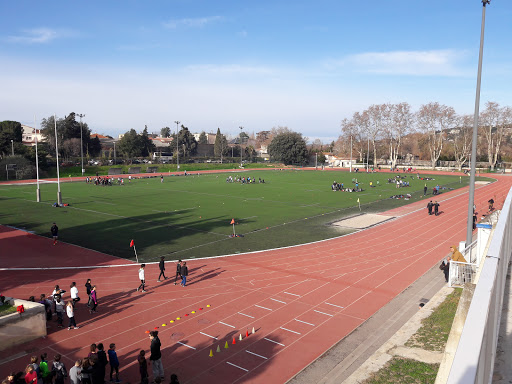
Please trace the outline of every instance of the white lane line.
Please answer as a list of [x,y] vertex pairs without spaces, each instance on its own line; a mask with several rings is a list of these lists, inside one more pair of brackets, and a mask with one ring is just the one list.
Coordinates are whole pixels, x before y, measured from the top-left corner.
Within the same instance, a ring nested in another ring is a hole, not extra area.
[[316,310],[314,310],[315,312],[329,316],[333,317],[334,315],[323,312]]
[[315,326],[314,324],[300,320],[296,319],[293,320],[297,321],[311,326]]
[[178,341],[177,343],[187,347],[191,349],[196,350],[196,348],[186,344]]
[[254,317],[240,312],[238,312],[238,313],[247,317],[255,319],[254,318]]
[[246,372],[248,372],[248,370],[239,366],[236,365],[228,361],[226,363],[237,368]]
[[286,346],[283,344],[278,342],[267,338],[263,338],[263,339],[276,344],[283,346]]
[[282,329],[286,331],[294,333],[300,335],[301,333],[295,331],[282,327],[279,328]]
[[343,308],[345,307],[336,305],[326,302],[325,303],[325,304],[340,308],[344,309]]
[[287,292],[283,292],[286,294],[292,295],[295,296],[300,297],[300,295],[295,294]]
[[199,332],[199,333],[211,338],[212,338],[216,340],[218,340],[217,337],[212,336],[208,334],[201,332]]
[[273,310],[262,306],[256,305],[254,306],[270,311],[271,311]]
[[229,324],[225,323],[221,321],[218,322],[220,323],[227,326],[232,328],[236,328],[236,327]]
[[267,360],[268,358],[261,355],[255,353],[248,350],[245,351],[248,353],[254,355],[263,359]]
[[280,303],[287,304],[287,303],[276,299],[270,298],[272,300]]

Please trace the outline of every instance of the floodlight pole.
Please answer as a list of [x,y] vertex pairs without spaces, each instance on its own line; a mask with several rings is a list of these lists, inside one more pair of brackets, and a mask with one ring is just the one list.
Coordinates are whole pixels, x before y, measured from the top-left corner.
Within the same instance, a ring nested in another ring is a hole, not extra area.
[[353,147],[352,140],[352,135],[350,135],[350,174],[352,171],[352,145]]
[[478,67],[474,115],[471,158],[470,165],[470,176],[468,210],[467,224],[466,245],[466,249],[472,243],[473,225],[473,212],[475,188],[476,161],[477,151],[477,136],[479,121],[480,90],[481,88],[481,78],[483,54],[485,22],[486,5],[490,4],[490,0],[482,0],[482,15],[481,28],[480,45]]
[[37,186],[36,193],[36,201],[40,203],[41,197],[39,183],[39,178],[38,157],[38,149],[37,128],[36,117],[34,114],[34,123],[35,143],[35,147],[36,167],[36,182]]
[[241,161],[240,165],[242,168],[243,164],[242,155],[243,155],[242,146],[242,140],[243,142],[242,136],[242,132],[244,127],[243,126],[239,126],[240,132],[240,153]]
[[177,169],[178,171],[180,167],[179,164],[179,152],[178,135],[178,127],[180,123],[180,121],[175,121],[173,122],[177,125],[176,132],[176,139],[177,157]]
[[12,156],[14,156],[14,143],[13,145],[14,141],[15,140],[11,139],[12,152]]
[[83,132],[82,134],[83,128],[82,121],[82,117],[85,117],[85,114],[77,114],[80,118],[80,125],[81,131],[80,129],[81,137],[81,154],[82,176],[84,176],[85,169],[84,168],[83,149]]
[[56,114],[54,114],[54,119],[55,135],[56,149],[55,147],[56,153],[57,171],[57,175],[58,181],[57,179],[58,185],[58,189],[57,202],[58,206],[61,206],[62,202],[62,196],[60,186],[60,180],[59,165],[58,146],[57,126],[56,119]]

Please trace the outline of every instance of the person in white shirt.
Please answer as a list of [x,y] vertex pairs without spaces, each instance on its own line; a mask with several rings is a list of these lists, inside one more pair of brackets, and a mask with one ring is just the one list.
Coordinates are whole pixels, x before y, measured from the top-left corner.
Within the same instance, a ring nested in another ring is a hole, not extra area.
[[80,299],[78,296],[78,289],[76,286],[76,282],[72,282],[70,286],[70,295],[72,300],[72,304],[74,308],[76,302],[80,301]]
[[72,326],[74,329],[78,329],[79,328],[76,324],[76,322],[74,316],[74,311],[73,306],[71,301],[69,301],[66,306],[66,310],[69,321],[68,330],[70,330]]
[[146,292],[145,289],[145,264],[141,264],[141,266],[139,270],[139,278],[141,282],[140,286],[137,289],[137,291],[141,290],[142,292]]

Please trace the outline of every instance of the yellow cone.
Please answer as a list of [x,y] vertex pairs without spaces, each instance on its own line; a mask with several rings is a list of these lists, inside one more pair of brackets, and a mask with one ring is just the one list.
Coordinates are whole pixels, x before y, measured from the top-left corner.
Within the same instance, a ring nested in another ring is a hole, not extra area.
[[193,311],[190,313],[194,314],[197,312]]
[[226,341],[224,348],[227,349],[229,348],[228,342]]
[[162,327],[165,327],[166,326],[165,322],[163,325],[162,323]]
[[180,320],[182,318],[178,317],[177,318],[176,320]]
[[174,320],[170,320],[170,323],[174,323]]
[[209,304],[207,306],[208,308],[211,307]]
[[210,349],[209,357],[213,357],[213,351],[214,350]]
[[221,352],[220,345],[218,345],[217,348],[216,352],[218,353]]

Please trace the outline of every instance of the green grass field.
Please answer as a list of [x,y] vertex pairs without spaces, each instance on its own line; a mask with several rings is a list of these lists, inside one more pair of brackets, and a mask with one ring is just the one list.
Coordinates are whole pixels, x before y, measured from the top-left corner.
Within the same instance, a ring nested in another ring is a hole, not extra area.
[[[423,187],[425,182],[416,178],[416,174],[406,174],[411,186],[398,189],[386,180],[394,175],[387,173],[357,174],[345,172],[254,170],[237,174],[265,179],[265,184],[252,184],[226,183],[226,176],[238,173],[184,176],[166,176],[162,184],[159,177],[133,180],[130,184],[126,177],[124,186],[98,186],[81,182],[61,183],[63,202],[70,203],[70,207],[52,208],[57,196],[57,184],[41,184],[42,203],[36,203],[36,185],[0,186],[0,223],[28,230],[50,237],[49,230],[52,222],[58,222],[60,240],[125,258],[134,259],[133,251],[129,246],[130,240],[134,238],[140,261],[154,261],[164,254],[168,259],[204,257],[280,247],[335,237],[348,232],[328,224],[343,218],[360,213],[357,202],[358,197],[361,203],[361,213],[380,212],[423,199]],[[456,189],[467,185],[469,177],[462,178],[461,184],[458,176],[435,176],[433,181],[426,181],[430,193],[435,184]],[[363,192],[355,193],[330,191],[333,180],[352,187],[352,177],[357,177]],[[411,193],[411,200],[390,199],[390,195]],[[245,237],[230,238],[233,228],[230,222],[234,217],[236,233]],[[378,186],[370,189],[369,181]]]

